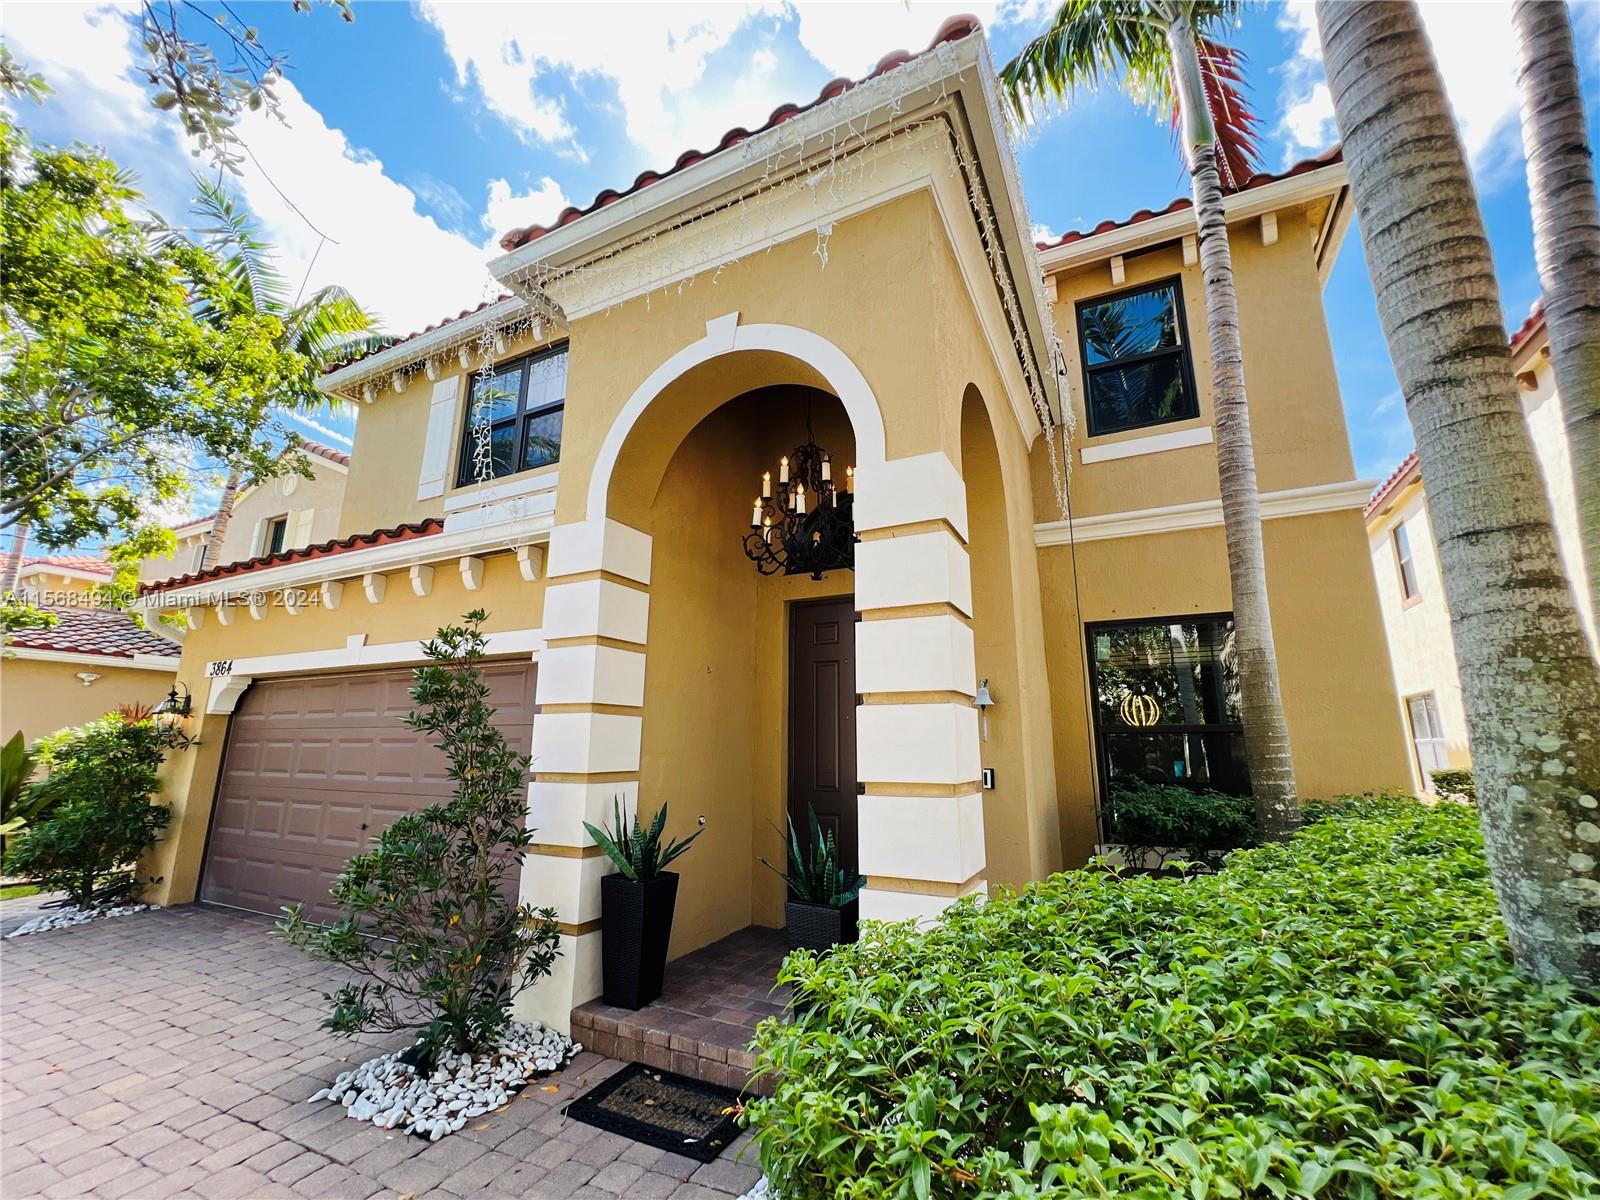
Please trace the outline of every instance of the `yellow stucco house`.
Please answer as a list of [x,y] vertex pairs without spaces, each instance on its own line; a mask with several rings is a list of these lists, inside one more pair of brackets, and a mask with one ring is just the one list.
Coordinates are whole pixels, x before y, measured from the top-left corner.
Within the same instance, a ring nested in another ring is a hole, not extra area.
[[0,652],[0,740],[8,740],[19,730],[27,743],[57,730],[91,721],[125,705],[158,705],[172,686],[180,652],[172,642],[141,629],[126,613],[101,606],[96,589],[111,582],[113,565],[92,555],[66,554],[26,558],[18,569],[17,597],[57,618],[53,628],[22,628],[6,636]]
[[[600,987],[600,879],[610,867],[582,826],[608,818],[614,797],[671,808],[673,833],[705,828],[682,868],[673,957],[751,925],[782,926],[784,889],[755,859],[778,854],[785,809],[814,804],[866,876],[863,918],[928,918],[955,900],[1084,862],[1101,838],[1095,812],[1108,778],[1140,772],[1220,787],[1245,787],[1241,731],[1230,693],[1228,594],[1194,218],[1184,201],[1035,246],[981,32],[961,18],[920,55],[892,54],[863,82],[834,81],[820,95],[538,227],[508,232],[489,268],[507,294],[328,374],[325,389],[360,406],[339,528],[324,541],[147,585],[144,604],[189,612],[178,678],[193,692],[199,748],[170,760],[166,795],[176,814],[153,869],[163,904],[200,898],[266,912],[303,898],[314,915],[334,874],[394,814],[446,794],[440,759],[400,722],[421,640],[471,608],[486,608],[501,725],[533,755],[524,899],[558,910],[563,954],[526,1009],[560,1028]],[[1276,632],[1299,783],[1308,796],[1405,783],[1410,774],[1360,512],[1373,485],[1355,478],[1319,296],[1351,213],[1344,168],[1336,153],[1248,184],[1229,199]],[[1118,700],[1145,689],[1176,697],[1127,719]]]
[[[1365,507],[1369,546],[1404,723],[1411,746],[1412,785],[1418,790],[1431,790],[1430,771],[1471,766],[1466,719],[1439,559],[1417,455],[1413,451],[1380,486]],[[1550,342],[1541,306],[1537,305],[1511,339],[1511,352],[1530,438],[1551,507],[1557,543],[1581,621],[1592,643],[1597,644],[1595,614],[1590,610],[1568,437],[1550,356]]]

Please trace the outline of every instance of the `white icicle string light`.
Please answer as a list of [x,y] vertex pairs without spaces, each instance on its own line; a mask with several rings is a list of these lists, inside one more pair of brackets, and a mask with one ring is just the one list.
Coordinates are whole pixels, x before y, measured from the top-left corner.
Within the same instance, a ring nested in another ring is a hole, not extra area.
[[[990,269],[995,273],[1012,340],[1045,441],[1058,508],[1066,516],[1069,461],[1058,444],[1059,429],[1032,354],[1018,296],[1002,249],[998,224],[975,158],[947,122],[948,81],[954,72],[955,48],[947,43],[899,67],[860,84],[830,102],[866,107],[826,134],[828,142],[820,163],[807,167],[806,145],[820,135],[803,133],[804,120],[794,119],[719,153],[738,154],[762,167],[761,175],[747,194],[719,198],[669,218],[582,262],[560,267],[535,260],[505,280],[519,294],[550,300],[552,286],[568,282],[613,297],[643,297],[648,311],[654,293],[682,292],[709,270],[714,283],[724,269],[741,261],[749,252],[726,254],[709,263],[698,252],[691,226],[723,214],[740,226],[739,245],[773,247],[778,233],[777,220],[785,196],[803,196],[816,208],[814,255],[826,270],[834,212],[869,183],[883,158],[897,149],[910,158],[917,135],[934,128],[944,131],[949,171],[958,173],[977,223]],[[1066,397],[1059,341],[1048,329],[1050,370],[1056,374],[1063,394],[1064,435],[1073,429],[1074,415]],[[902,123],[906,99],[937,81],[939,93],[923,105],[931,113]],[[1021,229],[1031,228],[1023,202]],[[553,318],[565,318],[551,300]],[[622,302],[613,298],[604,311]]]

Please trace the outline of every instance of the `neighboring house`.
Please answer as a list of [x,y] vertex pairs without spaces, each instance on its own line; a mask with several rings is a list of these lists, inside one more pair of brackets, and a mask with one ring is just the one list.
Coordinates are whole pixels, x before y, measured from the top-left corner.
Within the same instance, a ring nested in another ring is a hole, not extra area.
[[173,685],[180,650],[167,639],[145,632],[124,612],[99,607],[94,589],[111,581],[112,564],[85,554],[25,558],[18,577],[18,597],[58,618],[55,628],[25,628],[8,635],[0,655],[0,740],[8,739],[20,729],[28,743],[64,727],[81,724],[127,704],[157,705]]
[[[782,925],[783,886],[755,863],[782,853],[778,824],[813,805],[866,876],[862,917],[925,918],[994,884],[1019,885],[1091,855],[1108,780],[1137,774],[1234,789],[1247,787],[1237,706],[1200,271],[1187,201],[1034,246],[982,34],[956,18],[922,55],[889,55],[866,82],[830,84],[821,95],[555,220],[505,235],[490,269],[510,294],[328,373],[326,390],[359,403],[356,442],[336,540],[147,585],[145,603],[188,610],[180,678],[195,694],[198,748],[173,760],[166,788],[176,816],[151,865],[162,904],[198,898],[269,913],[296,899],[325,916],[327,883],[397,814],[449,793],[438,751],[401,721],[423,639],[472,608],[488,610],[490,682],[506,734],[533,755],[524,899],[558,911],[563,955],[526,1007],[558,1027],[600,988],[600,879],[610,868],[582,825],[609,819],[614,799],[671,805],[673,832],[705,831],[681,866],[674,957],[748,925]],[[1301,791],[1310,796],[1404,784],[1409,770],[1360,514],[1372,483],[1355,479],[1320,296],[1351,214],[1345,171],[1337,153],[1250,181],[1229,202],[1282,684]],[[808,437],[831,455],[819,513],[814,477],[795,555],[833,555],[822,572],[765,571],[760,492],[803,464]],[[1056,466],[1071,461],[1072,520],[1058,503]]]
[[[240,488],[217,562],[235,562],[329,540],[337,535],[350,459],[347,454],[308,439],[300,439],[299,448],[304,451],[312,474],[311,479],[294,472]],[[214,513],[173,527],[178,543],[171,556],[146,559],[141,565],[140,582],[152,582],[199,569],[215,518]]]
[[[1375,492],[1365,509],[1370,552],[1407,734],[1411,743],[1413,787],[1430,790],[1429,771],[1471,766],[1466,719],[1438,556],[1418,456],[1413,451]],[[1585,576],[1569,447],[1550,357],[1549,339],[1541,306],[1536,307],[1510,341],[1512,357],[1531,441],[1551,508],[1557,542],[1583,625],[1593,643],[1597,636]]]

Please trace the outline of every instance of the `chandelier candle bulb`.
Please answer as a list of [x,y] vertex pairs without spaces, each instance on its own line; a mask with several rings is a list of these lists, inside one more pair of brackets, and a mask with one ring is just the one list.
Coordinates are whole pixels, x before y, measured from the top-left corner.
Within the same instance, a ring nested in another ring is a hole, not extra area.
[[753,504],[751,528],[759,528],[761,524],[761,505],[759,497]]
[[853,492],[854,476],[854,470],[853,465],[846,467],[846,473],[845,490],[848,492]]
[[795,500],[796,512],[801,515],[804,515],[806,511],[806,498],[805,489],[803,484],[798,484],[796,490],[796,496]]
[[764,472],[762,478],[762,498],[767,499],[771,497],[771,472]]
[[780,458],[780,467],[779,484],[787,484],[789,481],[789,460],[787,456]]
[[824,482],[831,482],[832,478],[831,473],[831,459],[824,458],[821,467],[821,477]]

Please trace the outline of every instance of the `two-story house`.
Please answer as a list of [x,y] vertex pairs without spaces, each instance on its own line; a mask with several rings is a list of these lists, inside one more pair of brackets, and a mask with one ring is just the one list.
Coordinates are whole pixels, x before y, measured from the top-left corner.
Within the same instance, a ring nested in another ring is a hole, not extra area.
[[[563,1029],[573,1006],[599,993],[603,857],[582,826],[609,818],[613,800],[671,806],[673,832],[705,831],[681,866],[674,957],[751,925],[782,925],[784,889],[755,859],[779,855],[783,815],[814,805],[866,877],[863,918],[929,918],[955,900],[1084,862],[1100,839],[1095,811],[1110,782],[1131,773],[1236,790],[1247,787],[1231,656],[1231,619],[1194,221],[1185,201],[1035,247],[982,33],[959,18],[922,53],[889,55],[865,81],[842,82],[539,227],[509,231],[489,267],[507,295],[330,372],[324,386],[360,410],[337,537],[149,585],[144,602],[189,612],[179,678],[194,693],[197,748],[170,761],[165,791],[176,815],[152,867],[164,904],[199,898],[269,913],[296,899],[325,915],[327,883],[388,819],[448,793],[438,752],[400,722],[422,640],[471,608],[489,611],[491,681],[504,730],[533,756],[523,898],[559,912],[562,957],[527,1009]],[[1344,169],[1336,154],[1249,183],[1228,199],[1263,504],[1273,613],[1299,784],[1308,796],[1405,783],[1409,773],[1360,513],[1372,484],[1355,479],[1319,294],[1350,217]]]
[[[1432,790],[1431,771],[1471,767],[1467,725],[1448,609],[1418,455],[1409,454],[1372,496],[1365,509],[1369,546],[1405,728],[1411,745],[1413,785],[1418,790]],[[1599,645],[1584,563],[1568,433],[1556,384],[1543,308],[1537,304],[1510,341],[1510,351],[1531,443],[1551,509],[1556,540],[1580,619],[1592,643]]]

